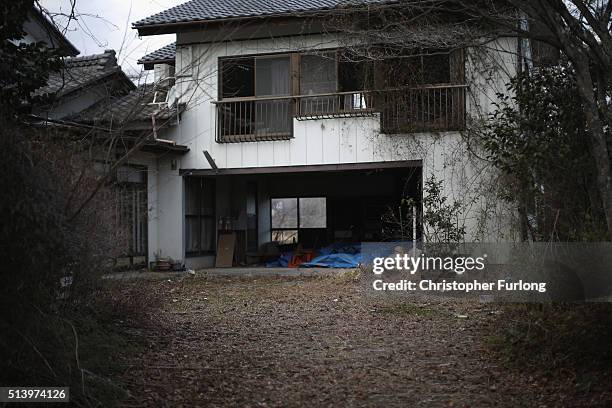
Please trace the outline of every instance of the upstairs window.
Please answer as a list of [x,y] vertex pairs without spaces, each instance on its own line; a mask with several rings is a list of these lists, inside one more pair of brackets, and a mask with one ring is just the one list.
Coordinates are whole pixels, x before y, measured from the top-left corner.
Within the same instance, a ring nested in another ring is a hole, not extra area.
[[221,87],[220,94],[221,98],[256,97],[279,96],[287,96],[291,94],[290,64],[290,57],[286,55],[282,56],[268,56],[225,59],[221,61]]
[[425,85],[450,84],[463,84],[463,51],[438,50],[408,50],[385,57],[375,63],[375,80],[377,88],[384,89]]
[[450,52],[446,50],[417,50],[404,52],[376,62],[375,79],[376,88],[382,90],[377,107],[381,114],[381,132],[389,134],[406,134],[418,132],[460,130],[465,126],[465,104],[464,63],[462,50]]
[[255,59],[255,94],[257,97],[278,96],[286,96],[291,95],[290,60],[289,56],[270,56],[266,57],[259,57]]
[[[219,92],[221,97],[218,107],[218,132],[223,142],[235,142],[284,139],[292,137],[292,100],[287,97],[291,95],[291,64],[289,55],[261,56],[221,60],[221,88]],[[239,100],[223,102],[223,99],[240,98]]]
[[241,58],[237,59],[230,59],[222,61],[221,68],[221,90],[220,94],[221,98],[246,97],[251,97],[255,95],[255,62],[254,58]]
[[[316,54],[306,54],[300,56],[300,86],[299,117],[332,117],[336,115],[342,116],[360,114],[371,108],[371,100],[362,92],[368,85],[366,76],[367,68],[367,63],[345,59],[340,51],[332,51]],[[310,97],[308,95],[320,95]]]
[[337,91],[337,61],[335,52],[319,54],[310,54],[302,55],[300,59],[300,95],[308,95],[329,93],[333,93]]

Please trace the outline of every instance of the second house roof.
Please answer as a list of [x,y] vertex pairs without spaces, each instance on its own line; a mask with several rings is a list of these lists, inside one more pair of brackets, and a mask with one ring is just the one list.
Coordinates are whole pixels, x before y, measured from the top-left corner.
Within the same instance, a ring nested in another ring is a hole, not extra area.
[[333,9],[343,7],[368,4],[392,2],[389,0],[192,0],[140,20],[133,24],[134,28],[139,29],[155,26],[160,26],[185,23],[206,22],[225,19],[288,15],[299,13]]

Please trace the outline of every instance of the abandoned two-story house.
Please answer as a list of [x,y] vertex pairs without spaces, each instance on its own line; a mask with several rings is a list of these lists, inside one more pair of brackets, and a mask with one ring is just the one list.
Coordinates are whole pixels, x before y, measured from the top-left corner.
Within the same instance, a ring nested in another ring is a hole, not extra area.
[[[424,181],[433,177],[442,182],[442,193],[450,201],[463,200],[461,221],[466,226],[466,239],[499,239],[495,228],[483,216],[492,204],[484,198],[486,170],[468,159],[468,147],[461,135],[471,117],[490,111],[496,93],[516,70],[516,40],[503,38],[494,40],[492,60],[504,66],[504,72],[480,73],[470,48],[443,48],[425,52],[408,49],[381,61],[354,57],[355,37],[329,26],[330,15],[355,4],[384,3],[363,1],[346,5],[337,0],[286,1],[266,0],[193,0],[133,23],[141,36],[176,33],[176,42],[141,59],[146,69],[154,69],[156,81],[171,80],[172,88],[164,94],[166,106],[182,106],[173,119],[153,119],[155,137],[181,147],[140,161],[147,168],[148,230],[148,258],[170,257],[194,268],[214,265],[220,236],[228,230],[234,234],[234,261],[244,262],[270,241],[315,249],[339,242],[357,242],[402,239],[384,234],[382,215],[405,198],[412,198],[417,208],[422,202]],[[423,230],[420,224],[416,233],[420,240]]]

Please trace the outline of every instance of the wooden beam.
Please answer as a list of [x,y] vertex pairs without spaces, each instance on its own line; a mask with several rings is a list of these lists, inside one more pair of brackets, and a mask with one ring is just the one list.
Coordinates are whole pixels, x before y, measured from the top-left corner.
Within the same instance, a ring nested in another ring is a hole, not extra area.
[[399,168],[422,167],[422,161],[418,160],[409,160],[405,161],[370,162],[358,163],[335,164],[317,165],[291,166],[256,167],[244,168],[206,169],[180,169],[179,174],[185,176],[205,176],[224,175],[257,174],[299,173],[312,172],[332,172],[358,170],[369,170]]

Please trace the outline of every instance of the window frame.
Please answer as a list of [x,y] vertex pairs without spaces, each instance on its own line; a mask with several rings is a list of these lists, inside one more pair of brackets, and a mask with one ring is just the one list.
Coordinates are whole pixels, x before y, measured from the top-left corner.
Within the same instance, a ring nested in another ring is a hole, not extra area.
[[[231,100],[233,101],[257,99],[267,99],[274,98],[274,96],[257,96],[257,86],[256,82],[257,72],[257,59],[264,59],[285,57],[289,58],[290,75],[291,81],[289,95],[278,96],[278,98],[290,97],[295,96],[294,89],[294,59],[293,55],[300,53],[290,52],[279,52],[275,53],[255,54],[247,54],[236,56],[228,56],[218,57],[217,68],[218,73],[217,88],[217,96],[219,101],[226,101]],[[241,97],[223,97],[223,63],[227,61],[245,59],[249,59],[253,58],[253,65],[254,95]]]
[[[222,65],[225,61],[232,60],[254,58],[254,75],[256,78],[256,59],[275,58],[286,56],[290,58],[290,63],[291,91],[289,96],[283,96],[289,98],[291,97],[300,96],[301,62],[301,56],[306,55],[315,55],[335,52],[336,56],[335,66],[336,64],[336,93],[339,85],[338,72],[338,54],[343,49],[336,47],[330,48],[323,48],[311,51],[279,52],[274,52],[258,54],[247,54],[232,56],[228,56],[218,57],[217,69],[218,73],[217,88],[217,96],[219,101],[250,99],[259,99],[256,95],[245,97],[239,97],[223,98],[222,86],[223,82],[223,76],[222,78],[223,69]],[[270,97],[261,97],[262,100]]]
[[[297,239],[296,244],[299,243],[300,230],[327,230],[329,226],[328,221],[329,217],[328,210],[328,196],[320,195],[297,195],[289,196],[285,195],[277,196],[269,196],[270,207],[269,205],[270,225],[270,239],[272,240],[274,231],[297,231]],[[325,227],[300,227],[300,198],[321,198],[325,199]],[[275,228],[273,227],[272,212],[273,207],[271,201],[276,199],[296,199],[297,203],[296,210],[297,210],[296,227],[283,227]]]
[[298,52],[299,58],[297,69],[297,96],[306,96],[301,92],[302,88],[302,56],[321,56],[325,54],[334,54],[335,87],[334,91],[332,93],[340,92],[340,88],[339,65],[339,55],[342,49],[336,48],[337,49],[319,50],[307,52]]

